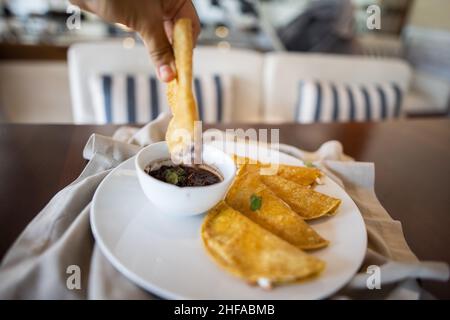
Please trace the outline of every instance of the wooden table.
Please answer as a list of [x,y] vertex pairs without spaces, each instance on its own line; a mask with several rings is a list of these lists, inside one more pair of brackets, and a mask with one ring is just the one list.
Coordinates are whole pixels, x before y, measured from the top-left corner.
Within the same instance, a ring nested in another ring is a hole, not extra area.
[[[280,141],[308,150],[315,150],[321,143],[334,139],[342,142],[346,153],[358,160],[374,162],[376,166],[376,191],[380,200],[393,218],[402,221],[405,236],[410,246],[420,259],[445,261],[450,264],[450,120],[411,120],[398,122],[351,124],[320,124],[308,125],[286,124],[278,126],[257,125],[253,128],[280,128]],[[4,255],[7,249],[32,218],[39,212],[55,193],[76,178],[86,164],[82,156],[82,149],[90,134],[94,132],[109,135],[115,131],[115,126],[36,125],[15,125],[1,124],[0,129],[0,258]],[[450,299],[450,288],[449,284],[425,282],[424,286],[437,297]],[[217,128],[250,127],[243,125],[230,125]]]

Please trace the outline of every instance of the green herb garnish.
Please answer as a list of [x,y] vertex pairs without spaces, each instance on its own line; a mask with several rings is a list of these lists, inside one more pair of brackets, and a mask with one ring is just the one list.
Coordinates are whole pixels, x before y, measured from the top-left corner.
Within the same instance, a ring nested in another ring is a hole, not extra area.
[[165,178],[166,182],[172,184],[177,185],[179,181],[179,177],[176,171],[172,169],[168,169],[165,174]]
[[310,168],[314,168],[316,167],[311,161],[303,160],[303,164],[304,163],[306,167]]
[[174,168],[170,169],[167,170],[165,174],[165,181],[172,184],[177,185],[178,183],[182,183],[186,177],[186,173],[183,168],[179,167],[175,169]]
[[259,210],[261,208],[262,204],[262,197],[258,196],[254,194],[250,196],[250,209],[253,211]]

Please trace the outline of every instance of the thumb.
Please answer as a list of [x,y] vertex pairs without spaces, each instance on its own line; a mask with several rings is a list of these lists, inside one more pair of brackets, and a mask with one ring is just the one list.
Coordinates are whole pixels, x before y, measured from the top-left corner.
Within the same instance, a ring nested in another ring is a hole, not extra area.
[[158,76],[161,81],[165,82],[169,82],[175,78],[176,74],[173,51],[164,29],[163,22],[162,22],[155,25],[153,25],[149,32],[141,32],[141,35],[155,67]]

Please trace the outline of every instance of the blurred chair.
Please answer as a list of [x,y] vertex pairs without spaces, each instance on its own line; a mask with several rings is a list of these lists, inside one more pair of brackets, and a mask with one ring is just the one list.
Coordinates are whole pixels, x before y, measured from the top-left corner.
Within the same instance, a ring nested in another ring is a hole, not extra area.
[[266,121],[275,122],[295,121],[305,123],[318,122],[382,120],[399,116],[401,112],[401,104],[402,96],[408,91],[411,74],[410,67],[404,61],[396,59],[378,59],[356,56],[322,54],[270,53],[265,58],[263,99],[264,103],[264,117]]
[[[164,86],[157,80],[147,52],[141,44],[128,49],[119,41],[98,43],[82,43],[71,46],[68,56],[69,72],[74,123],[109,123],[145,122],[152,119],[161,111],[167,110]],[[260,91],[262,84],[263,56],[255,52],[244,50],[225,50],[212,47],[197,47],[194,52],[194,64],[195,76],[194,87],[200,109],[206,122],[221,122],[240,121],[253,122],[260,121],[262,113],[262,106]]]
[[440,113],[446,112],[450,98],[450,31],[442,29],[423,27],[408,25],[404,30],[402,35],[405,45],[406,57],[415,70],[412,83],[412,87],[414,94],[408,100],[409,113],[413,115]]
[[450,100],[450,80],[435,75],[428,72],[424,72],[419,69],[414,72],[412,77],[410,94],[406,97],[405,104],[408,108],[407,113],[411,116],[423,116],[435,114],[443,114],[447,112]]
[[391,35],[380,34],[372,33],[367,33],[358,36],[355,40],[354,53],[362,55],[369,56],[373,58],[398,58],[403,59],[405,54],[403,44],[401,38],[397,36]]

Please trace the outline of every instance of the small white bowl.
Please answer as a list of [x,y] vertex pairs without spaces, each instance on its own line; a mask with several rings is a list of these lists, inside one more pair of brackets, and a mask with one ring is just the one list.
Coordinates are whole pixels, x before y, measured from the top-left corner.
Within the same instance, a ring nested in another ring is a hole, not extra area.
[[223,199],[236,173],[236,166],[230,156],[224,152],[211,146],[205,145],[203,147],[202,154],[203,164],[211,167],[216,170],[221,174],[223,179],[221,182],[207,186],[187,187],[180,187],[167,183],[161,181],[151,176],[144,171],[147,165],[158,161],[170,159],[170,154],[166,142],[158,142],[143,148],[137,155],[135,159],[135,166],[139,182],[144,193],[151,202],[163,212],[175,216],[190,216],[204,213],[210,209],[221,200]]

